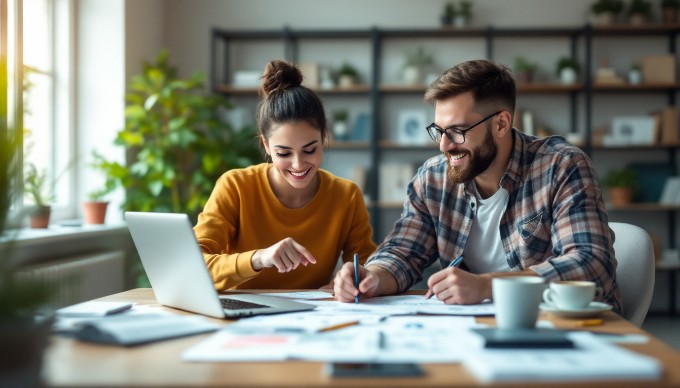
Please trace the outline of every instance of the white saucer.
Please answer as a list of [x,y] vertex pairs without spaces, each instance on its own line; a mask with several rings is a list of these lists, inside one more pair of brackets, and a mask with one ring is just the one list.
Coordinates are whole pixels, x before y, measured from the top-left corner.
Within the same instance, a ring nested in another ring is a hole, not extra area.
[[543,311],[547,312],[566,318],[582,318],[595,317],[599,315],[603,312],[611,310],[612,306],[608,304],[600,302],[591,302],[587,307],[582,309],[566,310],[556,308],[545,303],[541,303],[539,307]]

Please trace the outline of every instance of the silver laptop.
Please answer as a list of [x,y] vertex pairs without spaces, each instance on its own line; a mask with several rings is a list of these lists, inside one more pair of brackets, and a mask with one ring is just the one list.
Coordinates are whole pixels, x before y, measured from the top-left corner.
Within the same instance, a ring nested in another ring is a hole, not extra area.
[[255,315],[302,311],[314,309],[314,305],[292,301],[287,299],[255,294],[218,295],[204,261],[190,221],[186,214],[135,212],[126,212],[125,217],[135,245],[158,302],[164,305],[217,318],[235,318]]

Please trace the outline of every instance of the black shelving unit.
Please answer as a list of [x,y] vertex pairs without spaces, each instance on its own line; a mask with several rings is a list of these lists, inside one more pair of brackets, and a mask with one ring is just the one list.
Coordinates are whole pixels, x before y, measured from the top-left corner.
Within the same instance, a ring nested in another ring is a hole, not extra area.
[[[301,40],[365,40],[370,46],[370,72],[367,84],[348,90],[334,89],[317,91],[323,96],[335,96],[352,95],[366,97],[370,100],[372,130],[368,144],[339,144],[330,146],[336,149],[351,152],[369,152],[371,167],[367,172],[368,184],[366,190],[372,200],[369,204],[376,236],[381,236],[380,222],[383,209],[397,209],[401,204],[382,204],[379,197],[379,180],[378,167],[387,152],[410,151],[436,152],[436,147],[390,144],[381,134],[385,131],[380,112],[385,108],[382,101],[388,96],[409,95],[422,95],[426,86],[388,85],[380,83],[383,67],[383,50],[385,41],[402,39],[426,39],[450,41],[453,46],[458,39],[481,39],[484,43],[484,51],[487,58],[494,59],[497,39],[504,38],[522,39],[529,38],[546,39],[567,38],[570,56],[583,62],[582,82],[572,85],[549,83],[518,84],[518,95],[569,95],[569,130],[573,133],[584,132],[585,142],[582,147],[589,155],[623,149],[631,152],[653,148],[665,150],[668,155],[668,162],[676,172],[676,153],[680,145],[605,147],[592,143],[594,96],[604,94],[666,93],[668,105],[675,105],[677,93],[680,89],[680,83],[665,85],[638,85],[604,86],[594,84],[593,73],[593,41],[601,37],[619,37],[648,36],[668,39],[667,52],[677,55],[676,41],[680,31],[680,25],[649,25],[642,26],[617,25],[604,27],[587,25],[570,28],[495,28],[491,26],[484,28],[444,29],[387,29],[375,28],[355,30],[299,30],[288,28],[273,30],[233,31],[215,28],[211,31],[211,85],[214,92],[230,96],[256,96],[256,89],[230,88],[229,46],[232,41],[276,41],[283,45],[285,58],[296,62],[299,56],[298,48]],[[612,208],[612,212],[624,211],[637,212],[660,211],[669,215],[668,226],[669,246],[676,247],[676,214],[680,206],[642,205],[634,204],[628,208]],[[579,116],[584,115],[585,128],[579,128]],[[583,99],[583,112],[579,111],[579,99]]]

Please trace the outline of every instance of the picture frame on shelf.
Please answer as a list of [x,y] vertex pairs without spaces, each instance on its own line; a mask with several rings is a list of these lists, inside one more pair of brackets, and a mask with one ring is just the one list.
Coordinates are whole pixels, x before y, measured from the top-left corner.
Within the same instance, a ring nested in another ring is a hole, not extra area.
[[427,115],[425,111],[419,110],[401,111],[398,116],[397,133],[397,143],[404,145],[423,145],[428,144],[431,140],[425,128],[427,125]]
[[658,137],[656,125],[657,121],[653,116],[619,116],[612,119],[612,128],[611,135],[605,136],[604,145],[608,146],[629,145],[650,145],[655,144]]
[[370,113],[364,112],[359,112],[356,117],[352,128],[350,132],[349,140],[355,142],[368,142],[370,139],[371,117]]

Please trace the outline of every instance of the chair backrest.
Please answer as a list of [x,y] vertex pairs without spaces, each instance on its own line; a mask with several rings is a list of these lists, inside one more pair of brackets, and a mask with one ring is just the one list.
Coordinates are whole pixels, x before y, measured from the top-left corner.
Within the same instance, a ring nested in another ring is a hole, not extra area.
[[655,256],[651,238],[645,230],[637,226],[625,223],[612,222],[608,224],[615,234],[614,250],[618,263],[616,275],[621,294],[623,313],[623,317],[637,326],[641,326],[647,314],[651,302],[655,280]]

